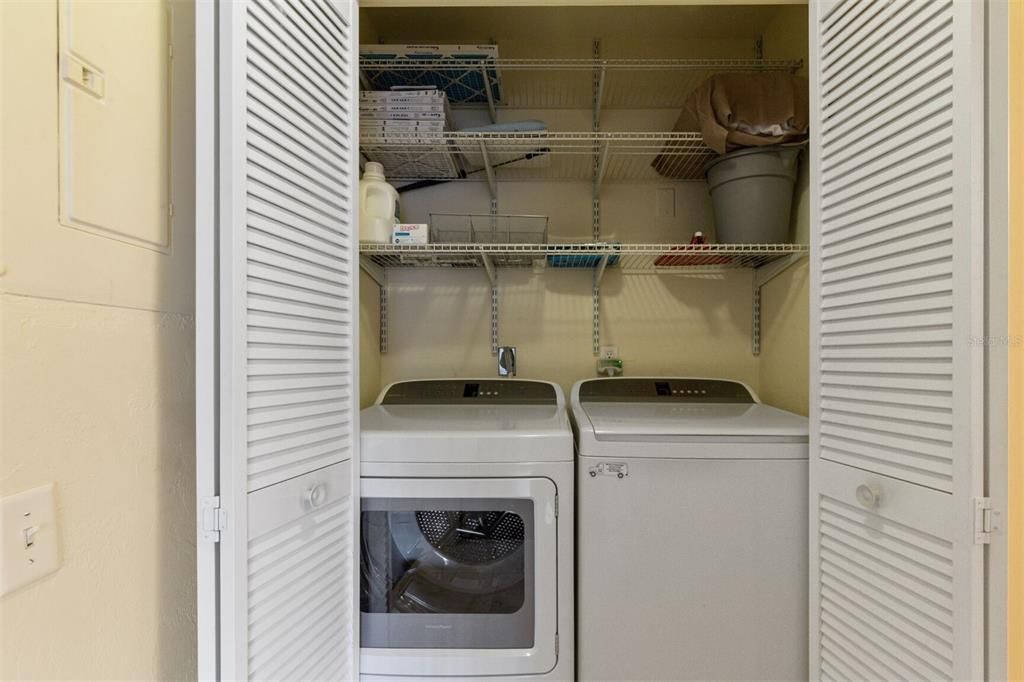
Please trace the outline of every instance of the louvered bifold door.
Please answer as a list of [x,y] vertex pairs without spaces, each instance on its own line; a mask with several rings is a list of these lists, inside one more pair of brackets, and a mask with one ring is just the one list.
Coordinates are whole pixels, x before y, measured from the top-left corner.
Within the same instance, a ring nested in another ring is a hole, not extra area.
[[981,612],[982,549],[974,532],[976,499],[981,493],[983,247],[983,3],[966,0],[844,0],[811,2],[812,154],[811,591],[811,674],[818,680],[980,679],[983,674]]
[[347,680],[355,678],[358,658],[355,599],[358,416],[356,191],[357,61],[356,5],[352,0],[236,0],[216,3],[217,77],[216,297],[218,494],[220,503],[218,673],[222,679]]

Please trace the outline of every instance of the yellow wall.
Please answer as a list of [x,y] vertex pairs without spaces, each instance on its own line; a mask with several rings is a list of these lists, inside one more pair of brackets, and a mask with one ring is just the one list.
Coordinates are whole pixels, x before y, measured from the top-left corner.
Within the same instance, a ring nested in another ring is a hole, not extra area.
[[[666,374],[727,377],[751,384],[765,400],[807,414],[807,317],[806,268],[800,265],[771,284],[766,294],[764,355],[759,359],[750,353],[751,273],[744,270],[717,277],[623,276],[613,269],[606,273],[601,289],[601,343],[617,346],[629,375]],[[604,57],[702,56],[751,57],[757,35],[773,25],[775,56],[806,56],[806,32],[786,32],[786,22],[806,22],[806,6],[789,8],[694,8],[562,9],[543,15],[542,10],[486,9],[440,11],[364,10],[363,41],[405,42],[410,41],[468,42],[495,39],[503,57],[556,56],[589,58],[592,38],[601,37]],[[490,351],[490,287],[483,272],[391,271],[389,275],[388,352],[380,358],[381,385],[401,379],[441,376],[495,376],[495,360]],[[520,377],[551,379],[568,389],[576,380],[596,376],[592,351],[590,273],[548,270],[543,276],[529,271],[499,270],[499,342],[518,347]],[[704,183],[607,184],[602,193],[602,238],[637,243],[686,243],[697,229],[714,239],[710,203]],[[590,184],[583,182],[503,182],[498,189],[498,212],[548,215],[551,239],[589,239],[591,227]],[[402,195],[403,220],[428,223],[430,213],[459,212],[488,213],[490,200],[485,183],[452,183]],[[602,131],[670,130],[679,112],[671,109],[608,110],[602,114]],[[554,130],[589,130],[591,113],[586,109],[498,112],[500,118],[541,118]],[[661,187],[675,190],[675,216],[655,218],[653,193]],[[797,238],[806,241],[806,209],[796,224]],[[376,359],[368,356],[364,345],[363,375]],[[796,201],[805,205],[806,179]]]
[[360,296],[360,369],[360,396],[361,408],[371,405],[380,391],[380,365],[379,338],[380,320],[379,289],[375,282],[364,272],[360,272],[359,292]]
[[[759,365],[759,386],[762,400],[778,407],[806,415],[808,410],[809,372],[809,263],[804,259],[764,287],[762,294],[762,352]],[[766,58],[798,57],[803,59],[805,65],[799,74],[806,77],[808,56],[808,19],[806,6],[795,5],[780,9],[764,31],[764,49]],[[808,156],[805,152],[794,196],[793,231],[797,242],[808,244],[810,229],[810,205]]]
[[1010,344],[1009,365],[1009,489],[1008,539],[1009,543],[1008,634],[1009,650],[1008,675],[1011,680],[1024,680],[1024,344],[1019,341],[1024,338],[1024,195],[1019,189],[1024,186],[1024,69],[1024,0],[1013,0],[1010,4],[1010,125],[1010,221],[1010,267],[1009,328],[1010,338],[1019,342]]
[[[176,0],[153,11],[136,4],[109,4],[102,10],[133,19],[106,21],[102,43],[141,58],[104,64],[110,98],[125,92],[118,81],[166,46],[168,24],[176,55],[172,68],[171,195],[176,207],[167,250],[140,247],[122,233],[71,228],[58,223],[58,84],[56,74],[58,7],[56,0],[0,1],[0,292],[0,495],[9,495],[49,482],[55,482],[61,561],[58,572],[0,598],[0,679],[185,679],[195,676],[195,573],[193,279],[193,78],[191,1]],[[150,173],[154,158],[141,158],[132,139],[112,139],[108,148],[119,152],[118,167]],[[133,192],[100,198],[127,208],[140,199]],[[115,226],[154,234],[168,227],[153,224]],[[144,74],[162,80],[167,71]]]

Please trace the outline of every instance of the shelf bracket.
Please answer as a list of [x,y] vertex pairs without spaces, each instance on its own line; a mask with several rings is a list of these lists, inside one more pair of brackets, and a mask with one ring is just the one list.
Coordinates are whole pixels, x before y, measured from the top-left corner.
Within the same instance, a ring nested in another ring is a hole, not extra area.
[[607,253],[601,257],[601,258],[594,270],[592,282],[592,334],[593,354],[598,357],[600,349],[600,285],[610,257]]
[[602,146],[598,156],[593,190],[595,198],[599,196],[604,176],[606,171],[610,148],[609,143],[605,142]]
[[603,256],[600,265],[594,271],[592,277],[592,350],[594,356],[597,357],[600,351],[600,283],[607,260],[607,256]]
[[772,280],[804,257],[804,254],[798,253],[788,255],[754,269],[752,277],[752,317],[751,348],[753,356],[759,356],[761,351],[761,326],[762,288]]
[[492,259],[490,255],[486,253],[481,253],[481,261],[490,282],[492,289],[497,287],[497,273]]
[[793,265],[803,259],[805,255],[804,253],[792,253],[754,269],[754,286],[758,288],[762,287]]
[[380,287],[380,298],[381,318],[380,329],[378,333],[378,346],[382,355],[387,352],[387,282]]
[[368,257],[363,256],[360,259],[360,268],[379,286],[384,286],[386,281],[386,276],[384,268],[375,263]]
[[497,199],[497,191],[495,171],[490,159],[486,144],[484,140],[480,140],[479,145],[483,162],[484,162],[487,180],[492,200]]
[[[600,185],[603,178],[605,162],[609,147],[607,142],[602,149],[596,142],[593,147],[592,172],[592,234],[595,241],[600,240]],[[603,61],[600,67],[593,73],[593,106],[592,129],[595,134],[599,131],[600,106],[603,94],[606,70],[606,65]],[[600,40],[595,39],[592,44],[592,56],[595,61],[600,59],[601,51]],[[595,298],[595,309],[597,304]]]
[[499,342],[498,338],[499,334],[498,319],[498,286],[496,274],[492,281],[491,292],[491,351],[492,355],[497,355]]
[[600,125],[601,111],[606,80],[606,67],[603,62],[596,76],[595,92],[594,99],[594,114],[593,116],[595,129],[598,129]]
[[595,280],[594,285],[599,288],[601,282],[608,263],[610,258],[609,254],[604,254],[601,258],[595,270]]
[[490,119],[492,123],[496,123],[497,119],[495,102],[492,88],[488,72],[486,67],[482,66],[481,69],[481,74],[487,101],[487,103]]

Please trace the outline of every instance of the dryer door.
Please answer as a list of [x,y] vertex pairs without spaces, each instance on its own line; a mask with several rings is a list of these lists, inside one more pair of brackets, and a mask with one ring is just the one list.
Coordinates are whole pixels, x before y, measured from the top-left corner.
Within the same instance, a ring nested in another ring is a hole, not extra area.
[[362,479],[361,538],[361,671],[368,674],[473,675],[545,673],[556,665],[557,585],[556,487],[549,479],[410,479],[368,478]]

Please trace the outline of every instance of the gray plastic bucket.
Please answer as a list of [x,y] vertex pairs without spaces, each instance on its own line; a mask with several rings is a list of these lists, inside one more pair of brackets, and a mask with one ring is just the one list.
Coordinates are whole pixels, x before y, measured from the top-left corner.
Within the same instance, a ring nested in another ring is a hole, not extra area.
[[789,241],[792,201],[801,147],[783,147],[774,146],[743,149],[720,156],[707,165],[706,174],[712,201],[717,241],[721,243],[785,243]]

